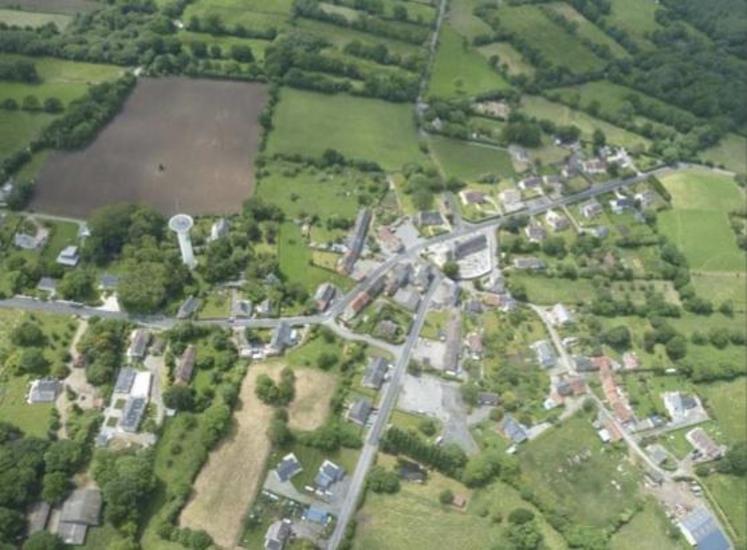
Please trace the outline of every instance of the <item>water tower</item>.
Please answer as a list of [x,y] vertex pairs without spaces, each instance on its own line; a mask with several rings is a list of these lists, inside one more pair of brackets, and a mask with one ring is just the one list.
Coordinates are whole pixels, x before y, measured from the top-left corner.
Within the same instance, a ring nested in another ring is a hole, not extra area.
[[169,221],[169,228],[173,231],[177,233],[179,245],[183,263],[191,269],[195,266],[196,262],[189,233],[194,223],[192,217],[186,214],[175,214]]

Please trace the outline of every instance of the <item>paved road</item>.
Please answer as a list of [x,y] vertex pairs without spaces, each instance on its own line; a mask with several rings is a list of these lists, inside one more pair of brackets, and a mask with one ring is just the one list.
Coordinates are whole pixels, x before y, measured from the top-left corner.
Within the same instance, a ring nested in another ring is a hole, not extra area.
[[413,325],[396,362],[390,382],[387,386],[376,417],[366,439],[353,475],[348,492],[337,519],[336,527],[327,545],[328,550],[335,550],[340,543],[344,534],[348,523],[354,514],[369,470],[377,453],[381,435],[387,424],[390,415],[396,403],[410,359],[412,350],[423,327],[428,307],[435,291],[441,281],[442,276],[438,275],[432,282],[430,287],[419,307]]

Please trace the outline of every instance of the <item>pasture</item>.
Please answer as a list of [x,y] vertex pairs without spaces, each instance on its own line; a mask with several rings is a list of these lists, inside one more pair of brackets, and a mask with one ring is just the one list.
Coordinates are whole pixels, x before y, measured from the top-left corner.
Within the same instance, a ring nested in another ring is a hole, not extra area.
[[603,445],[592,427],[590,417],[578,414],[565,422],[557,429],[549,430],[519,451],[518,455],[522,465],[522,477],[538,498],[558,512],[566,514],[574,524],[603,528],[611,526],[621,514],[632,510],[635,504],[638,484],[638,475],[623,453]]
[[109,65],[70,61],[46,57],[33,57],[10,54],[0,54],[0,60],[25,60],[33,62],[40,80],[39,83],[31,84],[23,82],[8,82],[4,81],[0,87],[0,102],[10,98],[15,99],[20,105],[26,96],[35,95],[41,104],[48,98],[56,97],[65,105],[83,96],[91,84],[115,79],[122,74],[123,68]]
[[588,40],[593,43],[608,47],[615,58],[624,57],[628,54],[622,46],[609,36],[570,5],[562,2],[554,2],[547,5],[549,9],[577,25],[576,33],[580,38]]
[[518,6],[502,6],[496,11],[500,20],[501,28],[520,35],[542,54],[551,65],[565,67],[574,72],[584,72],[601,69],[605,63],[582,43],[578,37],[572,35],[547,17],[538,6],[531,5],[522,5]]
[[624,146],[629,149],[646,149],[650,143],[648,139],[593,117],[583,112],[572,109],[564,105],[550,101],[542,97],[524,95],[522,99],[521,110],[530,116],[538,118],[551,120],[560,125],[574,124],[581,130],[582,139],[590,140],[595,129],[599,129],[605,133],[608,143]]
[[85,216],[98,207],[117,201],[139,201],[150,205],[166,214],[182,211],[193,214],[237,212],[244,199],[250,196],[253,183],[253,160],[260,138],[261,128],[257,120],[267,98],[266,86],[258,84],[178,78],[141,79],[119,115],[103,130],[92,144],[80,151],[51,153],[38,178],[38,186],[33,205],[38,211],[71,216]]
[[449,98],[454,96],[461,97],[470,97],[492,91],[504,90],[510,88],[508,83],[488,62],[484,57],[464,44],[464,39],[448,25],[442,28],[439,44],[428,88],[428,94],[435,97]]
[[187,21],[194,16],[204,20],[208,16],[218,16],[224,24],[232,26],[239,24],[251,30],[264,30],[270,28],[280,29],[286,26],[292,3],[292,0],[274,0],[270,2],[262,0],[198,0],[189,4],[184,11],[182,20]]
[[478,0],[452,0],[449,4],[447,19],[451,27],[457,32],[471,41],[476,36],[489,34],[493,31],[488,24],[473,13],[474,9],[482,3]]
[[93,0],[0,0],[0,8],[9,8],[35,12],[49,13],[71,15],[78,13],[88,13],[98,9],[102,6]]
[[233,547],[241,532],[243,515],[261,485],[266,461],[272,446],[265,432],[273,414],[272,407],[262,403],[255,394],[256,380],[259,374],[278,371],[273,365],[252,365],[242,383],[238,403],[234,410],[234,425],[229,433],[210,454],[208,460],[194,482],[192,497],[181,513],[180,525],[194,529],[203,529],[210,534],[215,542],[223,547]]
[[727,272],[709,272],[705,271],[699,272],[691,272],[691,281],[698,295],[708,298],[718,305],[729,299],[733,302],[735,310],[744,312],[747,307],[747,294],[744,289],[747,285],[747,280],[744,273],[737,272],[733,273]]
[[430,147],[437,163],[441,166],[448,177],[455,177],[468,180],[475,179],[482,175],[495,174],[503,178],[509,178],[514,175],[510,156],[506,150],[496,148],[438,136],[431,136],[429,140]]
[[309,431],[320,427],[326,420],[330,411],[329,405],[337,384],[337,379],[333,374],[314,368],[295,368],[295,396],[288,408],[289,416],[289,427],[295,430]]
[[717,165],[723,165],[726,169],[743,174],[747,173],[747,138],[731,133],[723,137],[718,144],[702,152],[701,156],[706,160],[714,163]]
[[745,254],[736,245],[735,236],[729,224],[727,213],[744,202],[744,194],[736,185],[731,177],[703,170],[686,170],[667,175],[660,179],[672,196],[673,209],[661,213],[659,217],[659,225],[661,232],[672,240],[686,256],[692,269],[698,271],[736,272],[745,270]]
[[322,37],[328,41],[333,45],[341,49],[353,40],[359,40],[362,44],[371,45],[383,44],[392,52],[404,55],[421,53],[423,49],[416,45],[390,38],[386,38],[372,34],[315,20],[301,18],[295,21],[295,25],[299,28]]
[[0,162],[7,156],[23,148],[38,135],[54,120],[55,116],[47,113],[31,113],[23,111],[12,111],[0,110]]
[[659,26],[655,19],[655,13],[657,9],[657,4],[648,0],[611,0],[611,11],[610,15],[605,17],[606,22],[621,28],[627,32],[637,41],[640,46],[652,46],[646,36],[657,30]]
[[744,498],[747,493],[747,478],[720,474],[714,474],[701,479],[711,496],[725,516],[729,524],[737,536],[737,548],[742,548],[747,538],[747,499]]
[[10,26],[27,27],[40,27],[50,23],[55,24],[59,30],[63,30],[72,20],[72,16],[56,13],[42,13],[12,9],[0,9],[0,23],[4,23]]
[[374,99],[361,98],[340,94],[332,96],[286,88],[281,91],[281,99],[275,109],[274,128],[270,135],[267,148],[268,153],[298,154],[319,156],[327,149],[335,149],[347,157],[376,161],[385,169],[396,170],[406,163],[424,160],[424,155],[420,152],[413,113],[410,105],[392,103]]
[[741,441],[747,440],[747,381],[744,377],[727,382],[716,382],[708,384],[702,384],[698,386],[698,393],[706,400],[708,408],[718,423],[727,443],[731,444]]
[[495,42],[476,48],[480,53],[489,60],[494,54],[498,56],[500,65],[505,65],[507,73],[512,76],[524,74],[530,77],[534,75],[535,69],[529,62],[524,59],[520,52],[507,42]]
[[626,550],[632,548],[639,550],[684,550],[689,547],[683,539],[675,539],[668,534],[672,526],[655,500],[649,500],[644,506],[631,520],[620,528],[612,537],[610,541],[610,550]]

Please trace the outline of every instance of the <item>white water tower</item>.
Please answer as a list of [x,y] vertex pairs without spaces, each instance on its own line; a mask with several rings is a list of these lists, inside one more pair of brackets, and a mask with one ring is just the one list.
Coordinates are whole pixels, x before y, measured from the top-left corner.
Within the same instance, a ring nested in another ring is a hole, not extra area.
[[186,214],[175,214],[169,221],[169,228],[173,231],[177,233],[179,245],[183,263],[191,269],[196,265],[191,240],[189,233],[194,223],[192,217]]

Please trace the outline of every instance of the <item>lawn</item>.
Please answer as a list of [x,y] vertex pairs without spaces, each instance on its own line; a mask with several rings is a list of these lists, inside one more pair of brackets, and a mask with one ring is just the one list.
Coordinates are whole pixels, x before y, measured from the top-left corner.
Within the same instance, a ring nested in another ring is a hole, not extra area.
[[654,500],[648,500],[641,511],[636,514],[631,521],[626,524],[614,534],[610,541],[610,550],[627,550],[631,548],[638,550],[683,550],[689,547],[681,537],[676,539],[668,535],[673,529],[672,525]]
[[39,84],[30,84],[18,82],[3,82],[0,88],[0,101],[10,98],[14,99],[20,104],[27,95],[34,95],[42,104],[46,98],[56,97],[65,105],[85,94],[90,84],[114,79],[122,74],[123,68],[109,65],[70,61],[46,57],[33,58],[11,54],[0,54],[0,59],[6,60],[25,59],[33,62],[40,79]]
[[471,97],[488,92],[510,89],[510,85],[489,63],[486,59],[477,52],[471,49],[464,43],[465,39],[460,36],[454,29],[447,25],[442,28],[439,44],[428,89],[428,95],[436,97],[446,98],[457,97]]
[[531,116],[541,119],[548,119],[560,125],[575,124],[581,131],[582,138],[590,141],[594,132],[597,128],[605,133],[608,143],[624,146],[629,149],[646,149],[651,142],[643,137],[561,104],[553,102],[538,96],[523,96],[521,110]]
[[701,156],[706,160],[713,162],[718,165],[723,165],[726,169],[734,171],[741,174],[747,173],[747,138],[731,133],[723,137],[718,144],[702,152]]
[[743,252],[737,248],[734,234],[730,226],[727,213],[744,202],[744,194],[739,190],[731,177],[702,170],[688,170],[670,174],[662,178],[662,182],[672,196],[673,209],[659,214],[659,225],[661,232],[672,240],[686,256],[692,269],[698,271],[745,271],[745,257]]
[[269,153],[300,154],[320,156],[327,149],[335,149],[348,157],[376,161],[385,169],[399,169],[404,163],[421,161],[425,158],[418,148],[418,141],[413,112],[409,105],[389,103],[381,100],[360,98],[342,94],[333,96],[285,88],[281,94],[281,99],[275,110],[274,128],[271,133],[267,149]]
[[45,113],[30,113],[22,111],[14,111],[0,110],[0,161],[9,155],[23,148],[54,120],[55,116]]
[[511,162],[511,158],[507,151],[493,147],[437,136],[432,136],[429,141],[432,152],[438,165],[442,167],[447,176],[467,180],[474,180],[483,175],[490,174],[498,175],[504,178],[512,177],[515,173]]
[[59,30],[63,30],[73,19],[71,15],[32,12],[13,9],[0,9],[0,22],[4,23],[10,26],[29,27],[40,27],[49,23],[55,24]]
[[574,524],[605,528],[610,527],[621,514],[631,511],[635,505],[638,483],[638,473],[630,464],[623,453],[603,445],[592,426],[590,417],[578,414],[555,429],[551,429],[522,449],[518,454],[522,467],[522,475],[525,482],[540,500],[560,513],[567,513],[569,518]]
[[509,75],[519,75],[523,74],[530,77],[534,75],[535,69],[529,62],[524,59],[520,52],[515,49],[509,42],[495,42],[476,49],[489,60],[494,55],[498,56],[500,65],[506,65],[506,69]]
[[599,69],[604,66],[604,62],[582,43],[578,37],[572,35],[547,17],[538,6],[530,5],[502,6],[497,10],[501,28],[517,34],[539,51],[548,62],[556,66],[566,67],[572,71],[581,73]]

